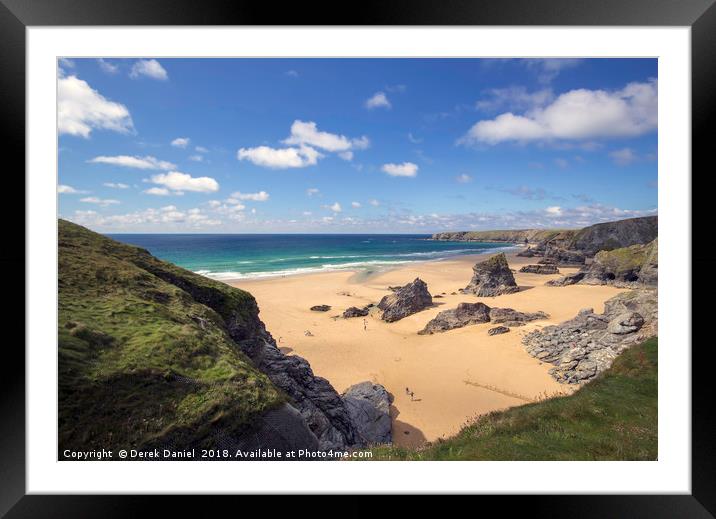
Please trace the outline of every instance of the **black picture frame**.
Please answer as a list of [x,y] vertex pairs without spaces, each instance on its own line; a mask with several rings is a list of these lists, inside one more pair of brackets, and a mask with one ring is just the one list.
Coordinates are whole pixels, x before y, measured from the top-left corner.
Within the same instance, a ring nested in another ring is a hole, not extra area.
[[[16,159],[5,169],[5,184],[15,181],[14,193],[24,192],[24,176],[17,174],[25,168],[25,30],[28,26],[79,25],[424,25],[663,26],[687,26],[691,28],[692,116],[692,170],[705,169],[713,145],[709,137],[716,99],[716,0],[497,0],[486,1],[450,0],[362,1],[358,10],[344,3],[281,3],[217,0],[0,0],[0,117],[6,158]],[[691,495],[653,496],[530,496],[529,513],[557,517],[712,517],[716,515],[715,416],[709,388],[697,389],[697,384],[708,382],[711,368],[707,358],[712,342],[697,343],[694,334],[692,358],[692,412],[692,491]],[[25,356],[18,338],[3,342],[3,371],[0,394],[0,517],[104,517],[141,515],[156,498],[131,496],[25,496]],[[28,273],[25,266],[25,229],[17,220],[25,199],[18,195],[14,197],[19,207],[4,206],[7,238],[0,257],[5,276],[3,287],[11,302],[4,316],[7,332],[24,319],[24,279],[18,272]],[[708,220],[708,190],[692,190],[693,230]],[[692,249],[692,272],[710,272],[716,262],[708,243]],[[205,505],[174,497],[171,502],[186,514],[203,509]],[[525,504],[523,499],[510,498],[498,503],[503,514]],[[693,304],[693,323],[705,322],[706,307]],[[660,172],[668,174],[695,175],[688,172]],[[692,344],[668,345],[688,349]]]

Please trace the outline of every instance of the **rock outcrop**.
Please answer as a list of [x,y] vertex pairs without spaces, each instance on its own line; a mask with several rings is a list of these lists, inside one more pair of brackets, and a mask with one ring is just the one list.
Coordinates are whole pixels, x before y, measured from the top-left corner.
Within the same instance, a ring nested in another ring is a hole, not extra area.
[[469,284],[461,291],[465,293],[475,294],[479,297],[490,297],[517,292],[519,289],[515,281],[514,276],[508,264],[504,253],[500,253],[484,261],[476,263],[473,267],[473,276]]
[[492,308],[482,303],[460,303],[456,308],[443,311],[430,321],[426,325],[418,334],[422,335],[438,333],[470,325],[491,322],[512,327],[521,326],[530,321],[541,319],[546,319],[550,316],[543,312],[527,313],[520,312],[510,308]]
[[392,443],[392,423],[390,415],[390,406],[392,402],[392,397],[382,385],[366,381],[352,386],[343,393],[342,398],[349,415],[356,429],[359,439],[359,443],[364,446],[387,443]]
[[370,311],[368,307],[359,308],[357,307],[350,307],[344,311],[342,315],[343,318],[347,318],[364,317],[368,315]]
[[457,308],[441,311],[437,316],[427,323],[424,329],[417,333],[421,335],[432,334],[466,326],[473,324],[485,323],[490,321],[490,308],[484,304],[479,302],[477,303],[462,303],[458,304]]
[[580,383],[590,380],[609,367],[617,356],[627,348],[657,334],[658,324],[658,314],[657,291],[649,289],[639,289],[619,294],[605,303],[605,313],[596,315],[592,309],[584,309],[573,319],[556,326],[550,326],[528,334],[522,339],[527,352],[539,359],[555,365],[549,372],[557,381],[564,383]]
[[596,224],[585,228],[577,232],[569,244],[568,248],[580,251],[589,256],[593,256],[600,251],[607,251],[639,244],[646,244],[657,238],[658,232],[658,216],[649,216]]
[[586,256],[583,252],[576,250],[572,250],[550,245],[545,248],[544,257],[537,263],[545,264],[549,264],[565,266],[580,266],[584,264],[586,260]]
[[377,307],[383,311],[381,319],[387,322],[393,322],[404,318],[431,306],[433,304],[432,297],[428,290],[426,283],[417,277],[414,281],[395,290],[395,292],[382,298]]
[[655,287],[658,282],[658,240],[654,239],[651,243],[643,245],[635,245],[610,251],[602,251],[598,252],[591,263],[583,268],[577,273],[569,275],[557,280],[553,280],[545,284],[552,286],[564,286],[578,283],[582,284],[599,285],[605,284],[623,287]]
[[553,274],[558,274],[559,271],[556,265],[550,265],[541,264],[539,265],[529,265],[523,266],[519,271],[525,273],[542,274],[546,274],[544,275]]
[[324,305],[317,305],[310,307],[311,312],[312,311],[321,312],[326,312],[331,310],[331,306],[323,304]]

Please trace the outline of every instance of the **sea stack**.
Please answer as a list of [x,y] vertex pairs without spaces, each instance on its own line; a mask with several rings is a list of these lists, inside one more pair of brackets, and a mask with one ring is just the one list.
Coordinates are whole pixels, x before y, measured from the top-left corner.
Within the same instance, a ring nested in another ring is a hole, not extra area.
[[476,263],[473,268],[473,276],[468,286],[461,290],[464,293],[471,293],[481,297],[490,297],[517,292],[519,289],[515,281],[514,276],[508,265],[506,257],[504,253],[500,253],[487,260]]
[[383,297],[377,307],[383,311],[381,319],[387,322],[394,322],[424,309],[432,305],[432,297],[427,288],[427,284],[417,277],[414,281],[398,289],[392,294]]

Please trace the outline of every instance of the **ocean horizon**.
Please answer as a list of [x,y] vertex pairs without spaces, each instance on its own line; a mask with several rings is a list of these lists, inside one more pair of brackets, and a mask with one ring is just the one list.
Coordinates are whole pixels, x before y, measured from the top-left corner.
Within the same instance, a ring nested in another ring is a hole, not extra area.
[[108,236],[119,241],[147,249],[153,255],[199,274],[219,280],[273,277],[339,270],[384,270],[398,265],[427,260],[441,260],[464,255],[489,253],[514,248],[502,243],[440,241],[430,240],[430,234],[114,234]]

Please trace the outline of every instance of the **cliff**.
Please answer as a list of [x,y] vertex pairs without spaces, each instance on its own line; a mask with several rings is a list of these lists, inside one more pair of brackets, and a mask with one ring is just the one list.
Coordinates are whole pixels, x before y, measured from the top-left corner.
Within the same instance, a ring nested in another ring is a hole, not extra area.
[[250,448],[342,450],[372,441],[359,435],[340,396],[326,380],[315,376],[304,358],[283,355],[259,318],[256,300],[248,293],[156,259],[144,249],[122,244],[67,221],[59,220],[59,315],[58,320],[59,394],[59,453],[65,449],[176,448]]
[[432,235],[431,240],[452,241],[498,242],[513,243],[540,243],[554,238],[564,231],[556,230],[525,229],[521,230],[502,230],[480,231],[448,232],[437,233]]

